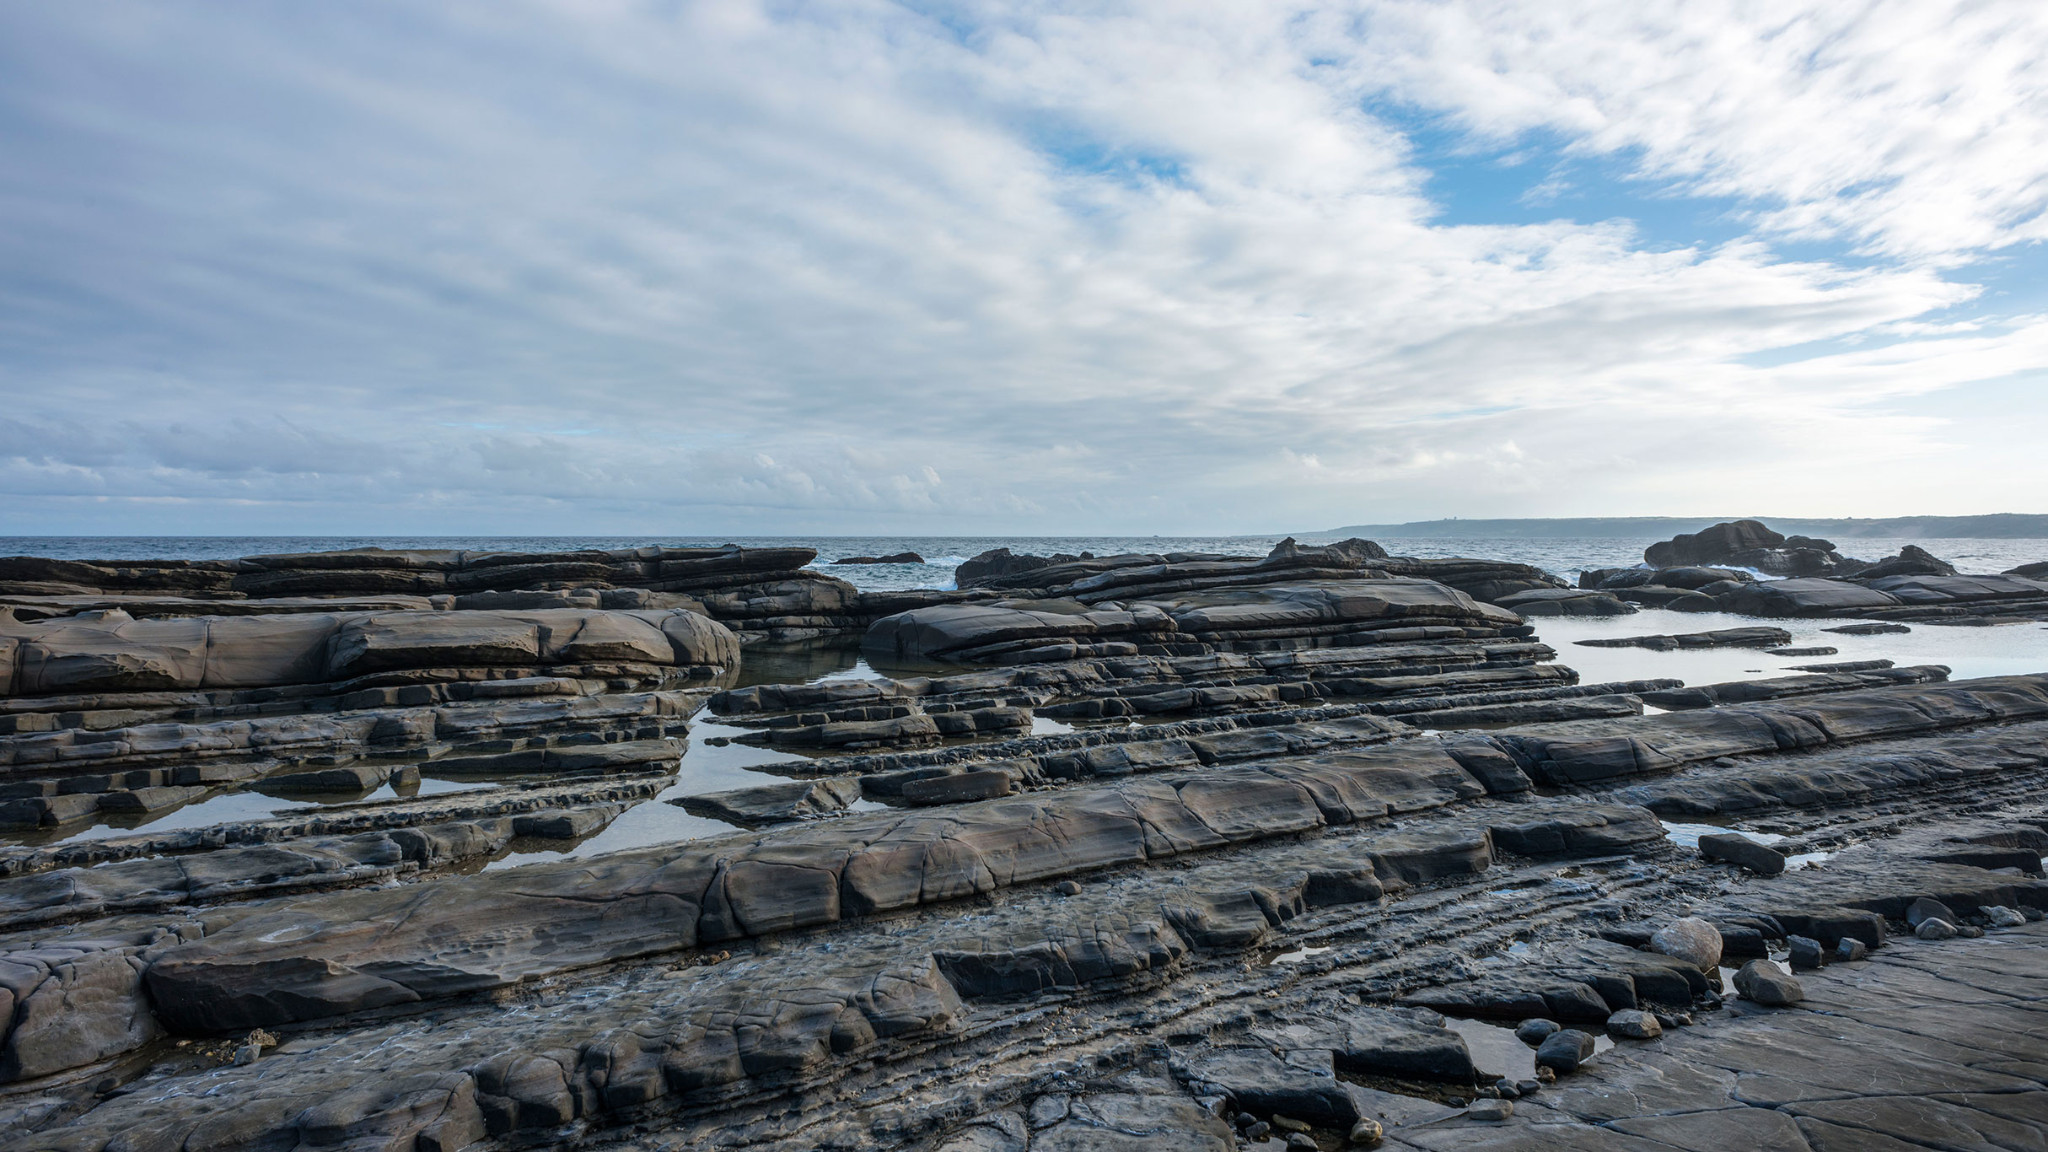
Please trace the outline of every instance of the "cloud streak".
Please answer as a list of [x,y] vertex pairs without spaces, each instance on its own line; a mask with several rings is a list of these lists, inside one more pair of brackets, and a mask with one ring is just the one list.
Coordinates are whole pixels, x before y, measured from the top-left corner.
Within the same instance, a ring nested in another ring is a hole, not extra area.
[[[1765,505],[1816,514],[1994,510],[2047,487],[2048,465],[1971,445],[1972,429],[1905,400],[2023,378],[2044,366],[2043,322],[1988,299],[1972,273],[1989,254],[2034,261],[2048,164],[2039,17],[2018,6],[1587,5],[1560,14],[1519,5],[1370,3],[1352,7],[524,3],[333,8],[178,4],[13,7],[0,17],[0,394],[0,531],[1242,532],[1440,514],[1692,512]],[[1747,235],[1731,242],[1654,240],[1627,217],[1449,223],[1412,137],[1443,122],[1473,146],[1622,159],[1624,195],[1733,197]],[[1922,462],[1912,485],[1855,472],[1876,453]]]

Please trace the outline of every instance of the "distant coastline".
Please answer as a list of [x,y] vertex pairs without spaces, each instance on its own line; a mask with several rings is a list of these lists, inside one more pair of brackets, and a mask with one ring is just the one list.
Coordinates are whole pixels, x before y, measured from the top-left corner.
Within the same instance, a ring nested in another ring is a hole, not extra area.
[[2048,514],[2007,514],[1962,516],[1929,516],[1819,519],[1770,516],[1534,518],[1526,519],[1445,519],[1395,524],[1352,525],[1323,531],[1299,533],[1304,536],[1348,536],[1410,538],[1562,538],[1667,537],[1697,531],[1712,524],[1737,519],[1758,519],[1779,532],[1835,539],[1883,538],[1896,539],[2048,539]]

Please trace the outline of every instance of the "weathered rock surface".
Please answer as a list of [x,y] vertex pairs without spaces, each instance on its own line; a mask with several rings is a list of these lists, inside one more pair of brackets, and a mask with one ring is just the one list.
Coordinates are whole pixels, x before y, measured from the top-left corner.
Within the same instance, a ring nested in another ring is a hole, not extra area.
[[[2048,1062],[2021,1025],[2038,950],[2048,847],[2048,676],[1943,682],[1914,669],[1839,670],[1750,689],[1718,685],[1691,711],[1640,717],[1631,701],[1679,684],[1582,685],[1492,603],[1556,586],[1501,566],[1402,562],[1361,543],[1248,558],[1165,557],[1030,568],[1072,618],[1159,613],[1157,633],[1207,650],[998,662],[937,676],[754,685],[716,695],[715,756],[675,775],[685,717],[731,679],[683,677],[654,691],[630,660],[505,664],[489,635],[360,645],[383,670],[282,686],[182,685],[0,697],[1,807],[24,806],[0,871],[0,1145],[77,1152],[251,1148],[952,1148],[1233,1147],[1242,1132],[1335,1148],[1356,1128],[1399,1148],[1536,1145],[1728,1147],[1902,1100],[1973,1094],[2025,1109]],[[678,590],[576,586],[597,558],[490,564],[377,555],[356,570],[291,558],[228,576],[347,571],[440,575],[428,605],[364,612],[212,613],[285,629],[295,617],[660,615],[642,596],[762,598],[758,565]],[[1728,964],[1763,958],[1778,940],[1809,960],[1797,1005],[1729,996],[1699,963],[1640,949],[1675,918],[1702,921]],[[1474,604],[1466,622],[1296,625],[1300,588],[1411,586],[1434,578],[1429,604]],[[1772,877],[1674,848],[1656,814],[1737,813],[1807,865]],[[742,789],[728,763],[776,760],[746,740],[918,718],[944,743],[780,760]],[[778,628],[858,630],[861,614],[985,608],[1000,591],[863,596],[799,625],[790,605],[745,609]],[[159,832],[42,823],[62,806],[133,806],[132,822],[184,801]],[[1713,598],[1762,582],[1670,564],[1634,586]],[[1445,1018],[1553,1021],[1550,1085],[1505,1028]],[[756,829],[682,840],[660,830],[687,817],[655,799]],[[293,799],[261,817],[205,815],[238,790]],[[1907,934],[1914,908],[1957,934],[1935,942]],[[488,789],[415,795],[420,774]],[[1969,1009],[2003,996],[2004,1034]],[[1778,1030],[1714,1047],[1715,1033],[1756,1026]],[[1622,1091],[1600,1087],[1680,1053]],[[1598,1032],[1625,1042],[1588,1059]],[[1006,714],[1041,730],[979,723]]]

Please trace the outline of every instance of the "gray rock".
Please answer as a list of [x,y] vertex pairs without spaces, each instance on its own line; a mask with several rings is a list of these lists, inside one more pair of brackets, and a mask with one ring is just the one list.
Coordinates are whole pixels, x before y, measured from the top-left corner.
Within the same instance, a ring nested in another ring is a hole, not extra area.
[[1909,927],[1918,928],[1923,921],[1932,918],[1938,918],[1953,926],[1960,921],[1960,917],[1945,904],[1931,897],[1923,897],[1914,900],[1905,910],[1904,917]]
[[1821,968],[1827,961],[1827,953],[1818,941],[1809,937],[1797,935],[1787,936],[1790,964],[1794,970]]
[[2024,926],[2028,919],[2019,911],[2007,906],[1985,906],[1981,910],[1992,928],[2011,928]]
[[1538,1046],[1548,1037],[1562,1029],[1562,1025],[1552,1020],[1544,1018],[1524,1019],[1515,1029],[1515,1035],[1524,1043],[1532,1047]]
[[1440,1015],[1423,1009],[1365,1008],[1351,1014],[1345,1019],[1346,1035],[1342,1047],[1335,1050],[1336,1066],[1346,1071],[1397,1077],[1441,1080],[1470,1083],[1478,1073],[1463,1035],[1442,1026]]
[[1366,1118],[1358,1121],[1348,1130],[1347,1139],[1351,1144],[1361,1146],[1376,1146],[1384,1140],[1384,1128],[1376,1119]]
[[1486,1122],[1504,1122],[1514,1114],[1514,1106],[1510,1101],[1503,1099],[1483,1099],[1474,1102],[1466,1110],[1465,1115],[1472,1120]]
[[1610,1035],[1619,1038],[1642,1040],[1655,1039],[1662,1035],[1662,1026],[1652,1013],[1637,1009],[1625,1009],[1614,1013],[1608,1018],[1606,1026]]
[[1027,1115],[1029,1127],[1034,1130],[1049,1127],[1067,1118],[1070,1110],[1070,1097],[1064,1094],[1053,1093],[1039,1096],[1031,1102]]
[[1834,953],[1836,962],[1853,962],[1868,959],[1869,948],[1863,941],[1845,935],[1839,941]]
[[1788,1006],[1798,1003],[1803,997],[1803,987],[1797,979],[1770,960],[1752,960],[1744,965],[1737,973],[1734,979],[1737,991],[1746,999],[1765,1006]]
[[1557,1073],[1568,1073],[1574,1071],[1594,1054],[1596,1042],[1593,1036],[1575,1029],[1563,1029],[1546,1037],[1538,1047],[1534,1057],[1536,1064],[1542,1068],[1548,1068]]
[[1703,834],[1699,839],[1699,849],[1702,856],[1708,859],[1734,863],[1760,875],[1774,876],[1784,872],[1786,857],[1777,850],[1736,833]]
[[1704,972],[1710,972],[1718,966],[1723,950],[1720,934],[1711,923],[1696,917],[1687,917],[1666,924],[1652,935],[1650,946],[1654,951],[1692,964]]
[[1348,1084],[1336,1079],[1329,1052],[1322,1052],[1318,1061],[1311,1052],[1297,1052],[1287,1061],[1265,1048],[1242,1047],[1218,1050],[1188,1061],[1188,1079],[1198,1079],[1223,1086],[1246,1110],[1266,1115],[1281,1114],[1299,1118],[1319,1126],[1347,1128],[1361,1117],[1360,1107]]
[[1957,928],[1947,920],[1933,916],[1928,916],[1920,921],[1915,930],[1915,934],[1919,939],[1931,941],[1949,940],[1959,934]]

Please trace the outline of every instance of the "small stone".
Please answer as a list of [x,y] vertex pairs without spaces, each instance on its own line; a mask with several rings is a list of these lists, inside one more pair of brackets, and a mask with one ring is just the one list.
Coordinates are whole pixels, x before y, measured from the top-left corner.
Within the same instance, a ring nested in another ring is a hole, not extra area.
[[2020,908],[2021,913],[2028,922],[2038,922],[2048,918],[2048,913],[2038,908],[2030,906]]
[[1312,1131],[1312,1125],[1291,1117],[1279,1114],[1275,1114],[1271,1119],[1271,1123],[1274,1129],[1291,1133],[1304,1133]]
[[1861,961],[1868,957],[1869,948],[1863,941],[1845,936],[1838,943],[1834,957],[1839,962]]
[[1512,1081],[1503,1078],[1497,1081],[1494,1086],[1494,1090],[1500,1098],[1510,1100],[1519,1098],[1520,1092]]
[[1503,1099],[1479,1100],[1466,1110],[1466,1117],[1479,1121],[1496,1122],[1504,1121],[1513,1115],[1514,1107],[1512,1103]]
[[1956,927],[1948,920],[1937,917],[1929,917],[1918,922],[1915,928],[1915,934],[1919,939],[1934,941],[1951,939],[1957,935]]
[[1229,1097],[1221,1096],[1198,1096],[1196,1102],[1203,1109],[1220,1118],[1224,1117],[1228,1110]]
[[1670,1030],[1680,1026],[1676,1015],[1668,1013],[1657,1013],[1655,1015],[1660,1027],[1666,1030]]
[[1803,997],[1803,988],[1798,980],[1776,964],[1767,960],[1752,960],[1744,965],[1737,973],[1733,981],[1743,997],[1757,1004],[1769,1006],[1785,1006],[1798,1003]]
[[1463,1109],[1469,1102],[1465,1097],[1459,1096],[1453,1096],[1446,1099],[1446,1103],[1449,1107]]
[[1546,1038],[1535,1052],[1535,1061],[1539,1068],[1548,1068],[1559,1073],[1567,1073],[1575,1070],[1594,1053],[1596,1041],[1593,1036],[1575,1029],[1563,1029]]
[[1809,937],[1792,935],[1787,937],[1790,954],[1789,959],[1793,970],[1818,969],[1826,963],[1826,954],[1817,940]]
[[1517,1081],[1515,1087],[1519,1097],[1529,1097],[1537,1094],[1543,1086],[1543,1082],[1534,1078]]
[[1055,892],[1065,896],[1071,896],[1078,895],[1083,889],[1078,882],[1071,880],[1062,880],[1053,886]]
[[1688,917],[1672,922],[1657,930],[1651,938],[1651,947],[1653,951],[1693,964],[1703,972],[1710,973],[1718,966],[1723,950],[1723,943],[1719,933],[1709,922],[1695,917]]
[[1989,906],[1982,909],[1991,927],[1998,928],[2020,927],[2027,922],[2026,917],[2017,910],[2002,906]]
[[1981,938],[1984,934],[1984,929],[1973,925],[1963,925],[1956,928],[1957,937],[1971,939]]
[[259,1059],[262,1053],[261,1045],[251,1043],[239,1046],[234,1052],[233,1063],[238,1066],[253,1064]]
[[1535,1070],[1535,1078],[1539,1085],[1547,1085],[1555,1082],[1556,1074],[1552,1068],[1540,1064]]
[[277,1037],[264,1029],[258,1028],[249,1033],[245,1039],[245,1044],[256,1045],[264,1049],[276,1048],[280,1042]]
[[1521,1022],[1515,1030],[1516,1037],[1531,1047],[1539,1046],[1544,1040],[1561,1029],[1561,1025],[1554,1021],[1541,1018],[1531,1018]]
[[1312,1136],[1299,1132],[1288,1135],[1286,1146],[1291,1149],[1306,1150],[1317,1150],[1319,1146]]
[[1363,1118],[1354,1124],[1348,1134],[1348,1141],[1354,1145],[1371,1146],[1381,1143],[1384,1137],[1383,1127],[1378,1121],[1370,1118]]
[[1655,1039],[1662,1035],[1662,1025],[1653,1014],[1644,1010],[1626,1009],[1612,1013],[1605,1024],[1609,1033],[1614,1038],[1641,1040]]
[[1028,1124],[1034,1130],[1049,1127],[1067,1118],[1070,1110],[1070,1098],[1064,1094],[1046,1094],[1038,1097],[1031,1102],[1027,1114]]
[[1247,1126],[1244,1130],[1245,1136],[1251,1140],[1263,1140],[1272,1130],[1271,1125],[1264,1121],[1259,1121]]
[[1905,916],[1908,926],[1916,929],[1927,919],[1940,919],[1952,926],[1961,919],[1950,908],[1941,902],[1928,897],[1922,897],[1915,900],[1906,910]]

